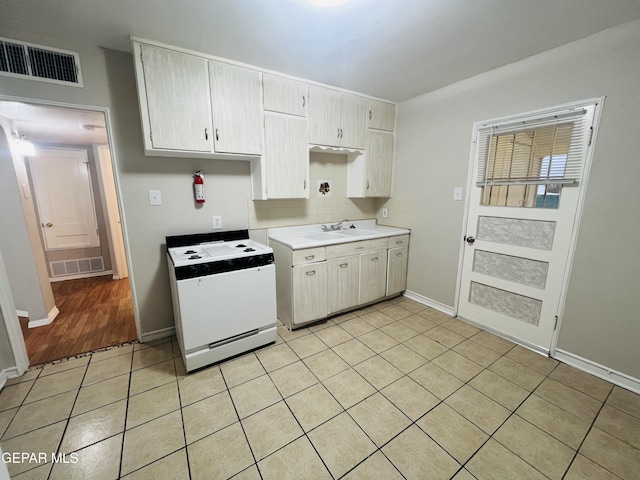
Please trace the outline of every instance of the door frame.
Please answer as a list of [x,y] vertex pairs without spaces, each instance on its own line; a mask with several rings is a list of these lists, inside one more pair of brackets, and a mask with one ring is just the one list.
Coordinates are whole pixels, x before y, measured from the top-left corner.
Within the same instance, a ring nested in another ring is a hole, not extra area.
[[[123,197],[115,145],[115,136],[113,132],[110,110],[106,107],[92,106],[14,96],[0,95],[0,101],[12,101],[30,104],[37,106],[44,106],[66,108],[99,112],[105,114],[105,123],[109,149],[111,154],[111,161],[120,217],[129,276],[133,310],[138,340],[142,340],[139,311],[139,305],[135,288],[135,281],[132,268],[131,253],[125,213],[123,207]],[[14,352],[27,352],[18,317],[16,316],[8,319],[4,319],[10,343]],[[20,361],[19,357],[16,362]]]
[[[457,318],[460,299],[460,295],[464,257],[466,251],[463,239],[467,227],[470,205],[470,193],[474,183],[473,173],[476,153],[476,141],[479,128],[489,123],[506,123],[520,120],[524,117],[549,115],[559,110],[565,110],[569,108],[576,108],[596,104],[592,128],[591,143],[596,141],[599,128],[600,120],[606,97],[602,96],[558,105],[551,107],[480,121],[474,122],[472,130],[467,178],[467,186],[461,232],[453,313]],[[542,349],[523,340],[493,329],[470,319],[464,319],[482,328],[542,354],[550,356],[554,356],[563,319],[567,292],[584,208],[584,204],[592,161],[595,150],[595,142],[590,149],[588,148],[584,159],[583,170],[572,229],[559,299],[558,310],[558,321],[555,326],[549,351]]]

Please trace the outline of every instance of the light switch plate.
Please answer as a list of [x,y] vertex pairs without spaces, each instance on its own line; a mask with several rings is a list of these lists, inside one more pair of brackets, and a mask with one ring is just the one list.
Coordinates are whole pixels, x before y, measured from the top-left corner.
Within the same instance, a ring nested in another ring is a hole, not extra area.
[[161,193],[160,190],[150,190],[148,191],[149,199],[149,205],[152,206],[158,206],[162,205]]
[[221,216],[212,216],[212,228],[215,229],[221,229],[222,227],[222,220]]
[[382,210],[382,217],[386,219],[387,217],[388,219],[388,208],[386,207],[385,206]]
[[454,187],[453,200],[459,201],[462,200],[462,194],[463,190],[462,187]]

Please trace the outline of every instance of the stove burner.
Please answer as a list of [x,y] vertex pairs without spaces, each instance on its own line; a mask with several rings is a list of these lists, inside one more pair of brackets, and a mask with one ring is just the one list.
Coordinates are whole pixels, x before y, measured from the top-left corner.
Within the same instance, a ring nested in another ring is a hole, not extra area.
[[236,248],[246,248],[246,245],[241,243],[241,244],[236,245]]
[[183,253],[187,254],[196,254],[197,252],[193,250],[188,250]]
[[[190,260],[194,259],[198,259],[203,258],[199,255],[195,254],[189,257]],[[186,252],[189,253],[196,253],[194,252]]]
[[244,249],[243,252],[252,252],[256,250],[253,248],[249,248],[251,247]]

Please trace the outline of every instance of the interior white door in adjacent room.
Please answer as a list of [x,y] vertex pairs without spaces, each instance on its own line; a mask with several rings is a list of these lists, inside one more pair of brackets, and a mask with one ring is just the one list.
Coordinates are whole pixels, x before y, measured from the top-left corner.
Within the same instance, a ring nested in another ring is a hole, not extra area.
[[589,160],[593,146],[593,133],[597,103],[588,103],[520,117],[476,124],[474,141],[473,170],[469,187],[467,218],[464,234],[463,258],[459,277],[457,315],[543,353],[550,351],[558,321],[561,316],[565,289],[578,225],[581,197],[586,184]]
[[29,159],[36,200],[46,250],[57,250],[100,246],[87,154],[85,150],[47,149],[38,149],[37,155]]

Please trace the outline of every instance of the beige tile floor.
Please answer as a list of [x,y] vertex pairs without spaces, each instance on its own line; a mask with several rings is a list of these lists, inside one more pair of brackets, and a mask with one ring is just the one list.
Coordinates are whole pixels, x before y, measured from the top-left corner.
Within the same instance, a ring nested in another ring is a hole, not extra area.
[[402,297],[293,332],[280,326],[277,344],[186,376],[175,339],[125,346],[33,370],[9,382],[0,393],[0,444],[5,452],[52,452],[77,456],[77,463],[9,463],[12,479],[214,479],[221,478],[254,479],[474,479],[640,479],[640,396],[533,352]]

